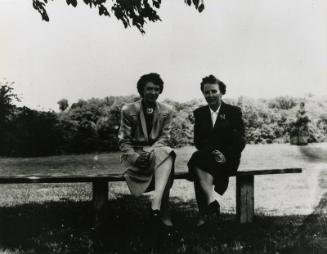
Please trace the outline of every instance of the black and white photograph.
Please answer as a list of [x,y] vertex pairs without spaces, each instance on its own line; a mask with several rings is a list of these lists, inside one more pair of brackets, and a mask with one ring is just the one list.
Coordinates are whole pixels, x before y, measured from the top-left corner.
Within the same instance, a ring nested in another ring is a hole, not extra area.
[[217,254],[327,254],[327,1],[323,0],[31,0],[0,0],[0,254]]

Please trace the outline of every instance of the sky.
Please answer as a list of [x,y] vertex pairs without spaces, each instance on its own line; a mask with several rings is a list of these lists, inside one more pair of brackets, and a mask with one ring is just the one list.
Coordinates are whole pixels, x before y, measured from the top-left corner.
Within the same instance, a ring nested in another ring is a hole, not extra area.
[[327,96],[327,0],[205,0],[205,10],[201,13],[186,5],[183,0],[164,0],[158,12],[163,22],[149,23],[145,26],[146,34],[142,35],[136,28],[124,29],[122,23],[114,18],[100,17],[95,9],[90,9],[80,0],[78,8],[69,7],[62,1],[50,1],[47,8],[51,22],[44,22],[32,6],[32,0],[0,0],[0,80],[14,81],[13,90],[20,95],[22,101],[17,105],[23,105],[40,110],[58,110],[57,101],[66,97],[71,104],[79,99],[99,98],[113,96],[137,94],[136,83],[141,75],[152,72],[158,72],[164,80],[164,89],[161,99],[168,98],[182,102],[201,97],[200,86],[201,78],[212,73],[227,84],[226,98],[235,98],[242,96],[257,98],[269,98],[279,96],[291,96],[302,97],[308,94]]

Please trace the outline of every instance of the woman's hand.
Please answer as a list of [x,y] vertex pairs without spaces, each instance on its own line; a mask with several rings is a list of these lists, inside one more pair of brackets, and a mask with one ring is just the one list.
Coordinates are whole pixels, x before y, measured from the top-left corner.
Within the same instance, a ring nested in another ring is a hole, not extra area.
[[223,153],[222,153],[217,149],[215,150],[214,150],[211,152],[214,157],[215,161],[220,164],[222,164],[226,162],[226,159]]

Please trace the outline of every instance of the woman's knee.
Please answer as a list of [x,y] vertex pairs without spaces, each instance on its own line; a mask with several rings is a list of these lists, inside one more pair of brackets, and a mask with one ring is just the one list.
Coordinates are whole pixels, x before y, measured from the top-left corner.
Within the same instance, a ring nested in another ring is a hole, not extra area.
[[160,171],[165,170],[163,171],[170,172],[172,170],[173,166],[173,158],[170,156],[169,156],[155,169],[157,170],[159,169]]
[[166,159],[164,162],[166,162],[168,164],[169,163],[172,167],[173,161],[174,163],[174,159],[173,155],[170,154]]

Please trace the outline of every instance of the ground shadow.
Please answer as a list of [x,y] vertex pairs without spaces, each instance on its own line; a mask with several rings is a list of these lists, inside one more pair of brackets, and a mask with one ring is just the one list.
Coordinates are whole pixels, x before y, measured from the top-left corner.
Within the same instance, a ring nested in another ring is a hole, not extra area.
[[310,215],[306,217],[302,224],[295,233],[293,237],[294,241],[294,245],[290,248],[286,248],[282,253],[289,254],[306,254],[310,253],[321,254],[327,254],[327,171],[321,171],[319,178],[319,185],[321,189],[325,190],[321,196],[320,200],[318,204]]
[[[253,224],[245,225],[238,225],[235,214],[222,214],[219,220],[213,220],[205,230],[199,230],[194,225],[197,214],[196,201],[186,202],[178,198],[172,198],[172,205],[173,218],[178,230],[168,242],[160,242],[158,246],[155,246],[160,253],[260,253],[274,253],[294,245],[294,236],[304,224],[305,216],[280,216],[276,217],[258,216]],[[92,228],[93,219],[92,202],[81,202],[61,201],[59,202],[48,202],[41,204],[32,203],[13,207],[0,207],[0,249],[11,249],[18,250],[22,253],[95,253],[91,246],[95,238]],[[102,253],[150,253],[150,249],[153,248],[153,236],[149,222],[149,200],[145,197],[136,198],[129,195],[119,195],[117,199],[108,201],[106,221],[101,231]]]
[[327,151],[326,147],[307,146],[298,146],[299,150],[303,157],[305,159],[311,162],[318,162],[320,163],[327,162]]

